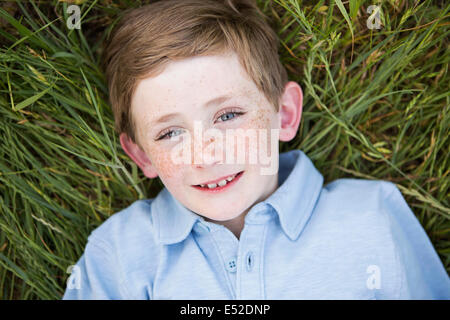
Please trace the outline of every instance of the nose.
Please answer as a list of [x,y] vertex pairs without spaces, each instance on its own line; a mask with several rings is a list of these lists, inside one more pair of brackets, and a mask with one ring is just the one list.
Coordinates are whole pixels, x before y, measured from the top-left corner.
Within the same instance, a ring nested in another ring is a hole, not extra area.
[[219,161],[212,161],[214,162],[206,163],[194,164],[194,167],[197,168],[206,168],[222,163]]
[[196,168],[204,168],[218,164],[222,164],[222,149],[220,145],[217,140],[213,137],[209,137],[201,144],[196,146],[197,141],[194,141],[194,149],[192,163]]

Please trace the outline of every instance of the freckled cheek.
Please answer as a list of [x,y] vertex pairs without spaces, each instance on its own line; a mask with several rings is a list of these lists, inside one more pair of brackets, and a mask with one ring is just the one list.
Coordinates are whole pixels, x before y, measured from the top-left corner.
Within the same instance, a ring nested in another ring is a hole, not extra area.
[[[239,128],[245,131],[251,129],[255,131],[256,139],[251,142],[249,138],[245,138],[245,143],[246,163],[249,163],[249,155],[253,153],[254,155],[258,153],[261,146],[260,136],[264,134],[266,138],[267,144],[265,150],[270,150],[271,137],[272,121],[268,114],[267,110],[263,110],[257,114],[247,121],[238,127]],[[235,158],[237,155],[237,148],[243,147],[241,145],[237,145],[235,149]]]
[[152,164],[156,170],[159,176],[163,182],[172,179],[178,179],[182,171],[182,164],[176,164],[172,161],[170,149],[160,148],[151,148],[150,151]]
[[253,129],[257,130],[262,129],[267,129],[269,130],[271,126],[271,121],[268,116],[263,113],[261,113],[250,119],[241,126],[244,130],[249,129]]

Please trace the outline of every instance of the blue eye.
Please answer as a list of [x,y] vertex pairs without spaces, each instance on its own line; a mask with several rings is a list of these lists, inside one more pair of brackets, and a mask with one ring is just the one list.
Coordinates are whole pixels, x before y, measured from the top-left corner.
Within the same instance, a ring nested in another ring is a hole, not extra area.
[[178,135],[173,133],[179,132],[183,131],[181,129],[177,129],[175,130],[170,130],[166,132],[167,133],[161,135],[161,136],[156,139],[157,140],[165,139],[166,137],[171,138],[174,136]]
[[[222,115],[218,117],[223,121],[227,121],[236,117],[236,115],[241,115],[244,113],[242,112],[229,112],[222,114]],[[232,115],[231,117],[228,115]]]

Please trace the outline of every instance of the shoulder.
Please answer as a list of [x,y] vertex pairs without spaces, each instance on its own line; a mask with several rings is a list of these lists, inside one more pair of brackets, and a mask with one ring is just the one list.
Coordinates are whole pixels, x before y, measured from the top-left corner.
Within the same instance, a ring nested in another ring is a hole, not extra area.
[[155,239],[155,229],[153,221],[152,203],[154,202],[155,198],[138,200],[122,210],[114,214],[106,220],[90,234],[86,248],[90,247],[96,247],[104,252],[108,259],[110,266],[125,280],[127,289],[133,296],[144,297],[148,296],[148,281],[153,278],[157,270],[160,256],[160,247],[158,243]]
[[391,241],[392,215],[392,208],[389,208],[389,199],[394,195],[403,199],[400,192],[395,184],[391,182],[383,180],[373,180],[347,178],[336,180],[326,185],[321,192],[320,200],[318,208],[322,216],[332,228],[336,227],[350,234],[354,233],[361,234],[366,239],[371,237],[377,243],[383,242],[385,244]]
[[396,185],[391,182],[383,180],[373,180],[350,178],[342,178],[329,183],[323,188],[324,196],[329,204],[335,205],[335,210],[341,210],[345,211],[352,210],[359,210],[380,212],[387,198],[393,195],[399,195],[400,193]]
[[383,180],[374,180],[351,178],[342,178],[333,181],[325,185],[324,188],[330,192],[345,193],[358,193],[356,194],[371,192],[377,191],[377,195],[383,195],[391,193],[397,188],[395,184],[389,181]]
[[134,202],[127,207],[113,214],[99,226],[93,230],[88,238],[90,241],[94,240],[105,241],[112,245],[116,243],[120,239],[121,242],[135,238],[143,237],[152,233],[153,225],[152,212],[151,205],[154,199],[148,199],[138,200]]
[[390,217],[391,213],[387,208],[387,200],[395,191],[399,192],[395,184],[382,180],[349,179],[340,179],[332,182],[325,186],[322,191],[317,209],[320,224],[324,230],[334,238],[343,239],[342,245],[348,246],[348,242],[352,243],[352,250],[370,251],[380,256],[384,256],[389,255],[389,260],[394,259],[395,243],[392,232],[392,222]]
[[[135,278],[141,279],[140,275],[144,270],[147,276],[154,276],[158,254],[158,249],[153,240],[153,226],[151,205],[154,199],[136,200],[127,207],[115,213],[90,233],[83,255],[77,263],[80,269],[83,290],[68,291],[67,298],[86,299],[98,298],[107,299],[117,299],[128,298],[143,299],[148,297],[148,293],[144,280],[136,283]],[[138,283],[145,284],[139,287]]]
[[318,209],[321,231],[326,234],[325,238],[337,256],[343,257],[359,270],[363,270],[363,277],[369,277],[373,266],[383,274],[381,282],[382,290],[377,290],[376,297],[397,297],[400,285],[400,268],[396,240],[393,234],[391,217],[388,217],[392,214],[387,208],[387,199],[399,191],[395,184],[388,181],[345,178],[333,181],[324,187],[321,194]]

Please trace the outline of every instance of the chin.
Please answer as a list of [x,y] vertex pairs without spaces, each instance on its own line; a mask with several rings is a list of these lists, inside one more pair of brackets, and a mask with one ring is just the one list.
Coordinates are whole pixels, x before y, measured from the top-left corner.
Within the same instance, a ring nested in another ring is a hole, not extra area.
[[222,216],[218,216],[208,217],[208,219],[215,221],[220,221],[222,222],[231,220],[237,216],[239,215],[234,216],[232,215],[220,215]]
[[240,211],[230,212],[226,212],[220,213],[216,212],[212,215],[207,216],[209,219],[217,221],[228,221],[236,218],[240,216],[244,211],[245,210],[238,210]]

